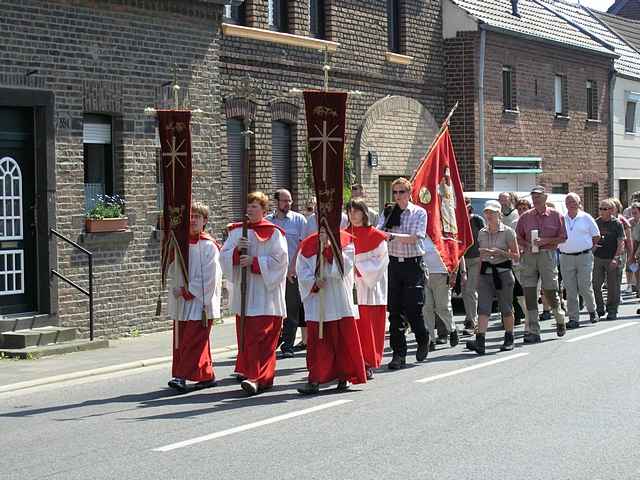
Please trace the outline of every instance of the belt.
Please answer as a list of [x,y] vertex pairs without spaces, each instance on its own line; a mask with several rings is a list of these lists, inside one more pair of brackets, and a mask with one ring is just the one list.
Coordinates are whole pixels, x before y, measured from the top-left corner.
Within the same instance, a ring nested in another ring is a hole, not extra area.
[[576,256],[589,253],[590,251],[591,253],[591,249],[587,249],[579,252],[571,253],[561,252],[561,254],[565,255]]
[[403,263],[412,263],[417,264],[421,262],[422,258],[421,256],[411,257],[401,257],[389,256],[390,262]]

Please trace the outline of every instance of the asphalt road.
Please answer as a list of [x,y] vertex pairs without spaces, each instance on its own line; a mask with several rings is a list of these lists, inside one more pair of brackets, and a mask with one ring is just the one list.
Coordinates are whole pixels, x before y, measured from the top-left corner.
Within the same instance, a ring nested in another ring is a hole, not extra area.
[[315,397],[300,397],[294,389],[305,381],[306,370],[303,357],[280,361],[274,390],[248,399],[229,375],[233,368],[233,357],[214,359],[220,387],[178,396],[165,387],[170,370],[166,365],[0,395],[0,479],[181,479],[191,478],[240,479],[554,479],[640,479],[640,318],[630,314],[636,305],[623,308],[620,320],[590,325],[583,315],[583,327],[558,340],[552,321],[543,322],[543,344],[523,347],[518,332],[518,348],[508,353],[498,352],[502,334],[495,321],[485,357],[464,350],[463,341],[457,348],[439,348],[424,364],[412,364],[398,373],[381,369],[372,382],[338,395],[332,388]]

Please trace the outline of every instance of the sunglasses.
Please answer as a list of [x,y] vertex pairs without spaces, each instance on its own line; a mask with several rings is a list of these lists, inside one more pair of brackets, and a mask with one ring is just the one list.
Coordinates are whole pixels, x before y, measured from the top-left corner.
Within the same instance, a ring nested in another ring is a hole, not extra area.
[[392,192],[395,196],[396,194],[398,195],[407,193],[407,190],[393,190]]

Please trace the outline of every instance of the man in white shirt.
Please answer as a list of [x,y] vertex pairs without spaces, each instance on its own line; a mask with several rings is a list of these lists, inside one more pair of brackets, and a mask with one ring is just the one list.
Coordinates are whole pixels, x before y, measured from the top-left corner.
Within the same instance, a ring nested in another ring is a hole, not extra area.
[[558,245],[560,252],[560,266],[563,282],[566,290],[569,321],[566,327],[570,329],[579,327],[579,302],[578,293],[582,296],[590,316],[591,323],[597,322],[596,308],[592,283],[593,261],[593,249],[600,239],[600,231],[594,219],[587,213],[580,209],[580,197],[575,193],[568,193],[565,199],[567,213],[564,218],[567,235],[567,240]]

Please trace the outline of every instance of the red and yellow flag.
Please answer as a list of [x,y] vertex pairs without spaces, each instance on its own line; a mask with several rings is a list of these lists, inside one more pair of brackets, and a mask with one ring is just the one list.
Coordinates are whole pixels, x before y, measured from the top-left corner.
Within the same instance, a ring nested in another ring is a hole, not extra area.
[[417,170],[412,183],[412,198],[414,203],[424,208],[428,213],[427,233],[433,242],[449,272],[457,270],[460,259],[473,243],[473,237],[454,151],[448,127],[444,126],[428,154],[422,161]]

